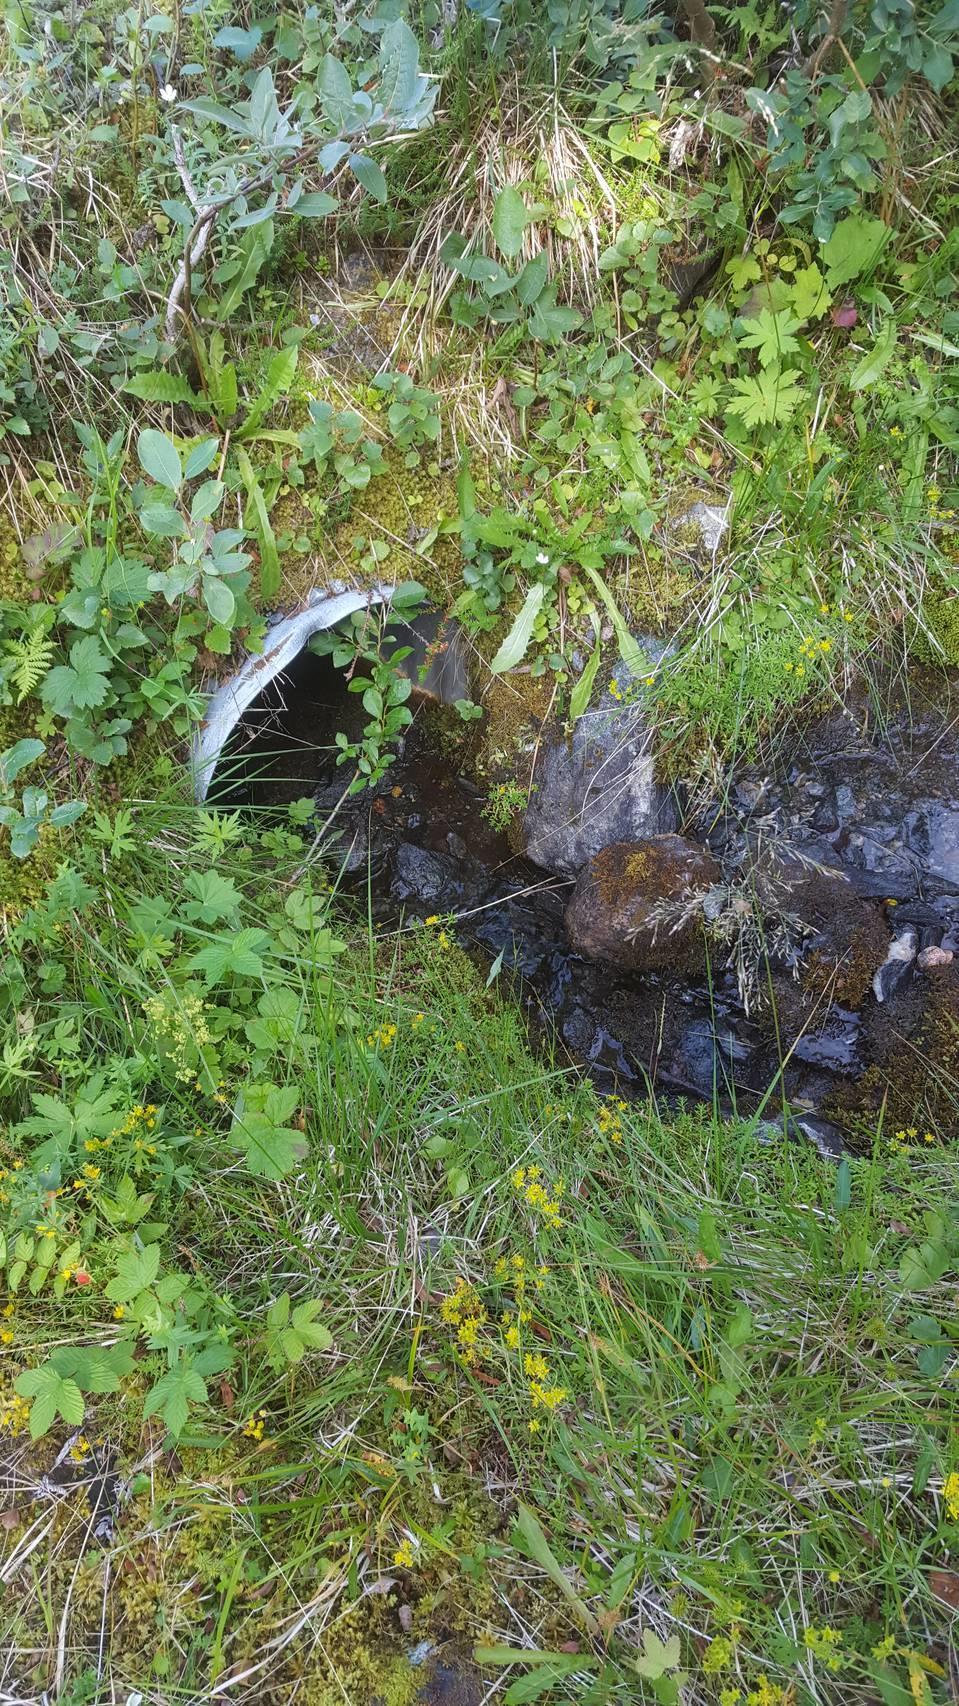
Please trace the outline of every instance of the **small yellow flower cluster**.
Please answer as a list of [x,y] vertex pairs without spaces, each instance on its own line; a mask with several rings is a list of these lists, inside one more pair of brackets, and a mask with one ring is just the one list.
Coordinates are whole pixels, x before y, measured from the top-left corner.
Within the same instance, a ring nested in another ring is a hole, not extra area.
[[484,1351],[479,1336],[489,1317],[474,1285],[458,1276],[453,1292],[443,1299],[440,1309],[441,1318],[445,1324],[456,1329],[455,1337],[458,1353],[462,1362],[467,1366],[474,1366]]
[[397,1026],[392,1023],[375,1028],[367,1037],[367,1045],[372,1048],[380,1047],[387,1051],[393,1046],[397,1033]]
[[784,666],[786,672],[794,672],[796,676],[802,678],[806,672],[806,662],[811,663],[830,652],[832,648],[832,640],[827,637],[818,640],[813,636],[806,636],[799,648],[800,659],[805,660],[795,664],[790,661],[786,662]]
[[548,1386],[543,1382],[534,1380],[530,1382],[530,1396],[533,1409],[542,1407],[549,1411],[553,1411],[566,1400],[569,1395],[567,1389],[559,1386]]
[[610,1097],[599,1110],[597,1116],[598,1130],[616,1145],[623,1143],[622,1117],[628,1110],[628,1104],[620,1098]]
[[[919,1141],[920,1135],[916,1127],[898,1129],[889,1140],[889,1148],[894,1153],[901,1153],[907,1150],[910,1145]],[[921,1140],[924,1145],[931,1146],[937,1143],[938,1139],[935,1133],[927,1130],[922,1133]]]
[[839,1671],[844,1661],[845,1655],[841,1652],[843,1637],[840,1631],[828,1625],[820,1627],[808,1626],[804,1631],[805,1645],[814,1656],[824,1662],[828,1670],[835,1672]]
[[552,1230],[562,1225],[560,1209],[561,1201],[564,1191],[564,1183],[562,1179],[556,1182],[551,1195],[542,1181],[541,1170],[537,1165],[517,1168],[512,1175],[513,1188],[527,1206]]
[[617,702],[621,702],[624,697],[624,693],[615,677],[610,680],[608,688],[609,693]]
[[929,517],[934,520],[953,520],[956,514],[954,509],[943,509],[939,507],[942,494],[939,486],[931,483],[927,488],[927,497],[929,504]]
[[90,1442],[82,1435],[80,1435],[70,1450],[69,1455],[72,1461],[79,1463],[83,1463],[90,1451]]
[[717,1637],[711,1641],[703,1656],[702,1667],[705,1674],[710,1675],[715,1674],[729,1666],[733,1659],[735,1652],[735,1644],[730,1637],[725,1635]]
[[412,1568],[416,1561],[416,1553],[413,1542],[408,1538],[404,1538],[394,1553],[393,1561],[395,1566],[399,1568]]
[[30,1407],[28,1402],[17,1394],[13,1393],[8,1397],[0,1397],[0,1429],[4,1429],[16,1437],[25,1431],[28,1425]]
[[787,1706],[787,1702],[793,1700],[792,1692],[770,1682],[765,1673],[760,1673],[757,1679],[756,1688],[748,1693],[746,1697],[746,1706]]
[[[87,1140],[84,1148],[90,1153],[109,1148],[115,1138],[121,1139],[133,1136],[132,1149],[136,1155],[156,1156],[158,1147],[144,1133],[152,1133],[155,1129],[158,1110],[155,1104],[138,1104],[131,1108],[120,1125],[114,1128],[108,1138],[101,1140]],[[89,1173],[89,1169],[84,1169],[84,1173]]]
[[417,1029],[424,1023],[425,1015],[421,1012],[417,1012],[412,1017],[410,1023],[412,1029]]
[[243,1429],[243,1436],[251,1439],[259,1443],[263,1442],[266,1436],[266,1422],[268,1418],[267,1409],[261,1408],[249,1417]]
[[[0,1345],[8,1345],[14,1342],[15,1334],[12,1327],[5,1325],[0,1329]],[[0,1320],[10,1322],[14,1316],[15,1308],[14,1302],[10,1299],[0,1312]]]
[[959,1522],[959,1472],[953,1471],[945,1479],[943,1487],[943,1497],[949,1517],[954,1521]]
[[144,1012],[153,1029],[169,1050],[174,1063],[175,1075],[181,1082],[190,1082],[195,1076],[195,1070],[188,1064],[191,1049],[201,1050],[213,1040],[204,1015],[208,1005],[195,995],[187,994],[180,996],[151,996],[144,1004]]
[[[543,1291],[550,1270],[547,1264],[540,1264],[534,1270],[530,1268],[524,1256],[518,1252],[508,1257],[498,1257],[494,1267],[494,1276],[501,1282],[511,1284],[518,1300],[522,1301],[531,1277],[536,1291]],[[521,1314],[521,1320],[530,1318]]]
[[92,1197],[93,1189],[101,1179],[101,1167],[90,1164],[86,1164],[83,1168],[80,1175],[72,1181],[70,1188],[72,1191],[84,1193],[88,1199]]

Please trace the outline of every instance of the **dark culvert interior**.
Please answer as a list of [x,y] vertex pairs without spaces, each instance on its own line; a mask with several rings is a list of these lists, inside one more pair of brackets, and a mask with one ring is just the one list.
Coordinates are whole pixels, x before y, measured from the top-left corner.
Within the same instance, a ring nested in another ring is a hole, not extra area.
[[[350,672],[306,648],[245,712],[217,767],[209,801],[219,807],[273,813],[305,797],[315,805],[307,833],[321,832],[325,865],[344,893],[369,894],[375,917],[387,926],[438,915],[468,951],[498,965],[537,1034],[557,1043],[570,1059],[584,1065],[604,1091],[706,1100],[744,1113],[759,1108],[772,1081],[808,1105],[832,1079],[827,1072],[796,1059],[783,1073],[771,1030],[743,1013],[733,977],[715,968],[709,981],[632,974],[586,960],[572,951],[563,918],[572,883],[542,871],[514,851],[505,833],[494,829],[483,814],[485,792],[457,770],[455,753],[465,750],[460,728],[451,739],[451,710],[438,712],[436,669],[422,683],[418,676],[436,642],[436,620],[417,633],[395,631],[397,644],[411,643],[412,721],[382,781],[354,795],[347,792],[353,765],[338,766],[337,732],[355,741],[368,718],[359,692],[350,692]],[[443,694],[467,692],[460,668],[443,653]],[[782,1095],[769,1098],[770,1115]]]

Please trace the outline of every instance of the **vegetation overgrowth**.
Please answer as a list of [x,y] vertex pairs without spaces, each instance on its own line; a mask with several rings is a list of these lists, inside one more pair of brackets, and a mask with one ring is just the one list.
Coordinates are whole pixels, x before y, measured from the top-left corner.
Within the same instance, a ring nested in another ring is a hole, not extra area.
[[[608,683],[656,722],[666,773],[693,782],[785,739],[801,714],[922,663],[950,694],[959,654],[959,321],[954,0],[647,7],[641,0],[489,0],[258,12],[222,1],[147,9],[25,1],[2,8],[0,431],[0,1399],[3,1697],[59,1701],[250,1699],[399,1706],[418,1697],[437,1655],[474,1697],[778,1706],[823,1701],[942,1706],[956,1693],[959,1521],[954,1131],[884,1117],[839,1166],[749,1120],[600,1096],[562,1057],[532,1051],[518,1011],[437,920],[385,929],[313,854],[312,801],[263,816],[191,804],[185,759],[211,685],[265,638],[269,616],[330,581],[388,582],[457,615],[477,659],[461,727],[476,723],[490,822],[506,828],[526,801],[515,722],[532,706],[571,727]],[[380,779],[411,712],[386,626],[361,622],[335,639],[371,721],[340,749],[346,786]]]

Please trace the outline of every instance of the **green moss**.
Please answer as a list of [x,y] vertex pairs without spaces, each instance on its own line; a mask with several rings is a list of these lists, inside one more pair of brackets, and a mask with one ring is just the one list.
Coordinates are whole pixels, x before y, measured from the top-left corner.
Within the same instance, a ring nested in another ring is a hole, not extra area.
[[959,667],[959,594],[944,593],[928,593],[923,603],[923,620],[936,643],[935,647],[930,644],[926,634],[918,633],[914,642],[914,649],[923,661],[944,662],[951,666]]

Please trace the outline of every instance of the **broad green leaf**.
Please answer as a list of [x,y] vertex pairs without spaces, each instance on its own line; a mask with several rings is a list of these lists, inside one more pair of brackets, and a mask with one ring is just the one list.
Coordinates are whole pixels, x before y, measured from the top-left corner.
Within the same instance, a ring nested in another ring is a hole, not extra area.
[[548,276],[548,257],[545,251],[540,251],[529,260],[519,273],[516,283],[516,296],[523,307],[530,308],[541,294],[547,282]]
[[0,789],[9,788],[19,773],[26,767],[42,756],[46,750],[44,742],[36,739],[26,738],[18,741],[10,748],[0,754]]
[[601,643],[598,639],[592,653],[585,665],[570,695],[570,720],[575,723],[584,713],[588,707],[601,659],[602,649]]
[[646,1628],[643,1632],[643,1655],[635,1661],[635,1668],[639,1675],[651,1681],[657,1680],[665,1675],[668,1671],[677,1669],[681,1658],[681,1641],[678,1635],[671,1636],[664,1643],[653,1630]]
[[116,1276],[105,1286],[105,1294],[111,1301],[126,1304],[153,1285],[159,1271],[160,1253],[158,1244],[150,1244],[141,1249],[136,1249],[120,1254],[116,1264]]
[[204,119],[218,123],[240,135],[247,136],[251,134],[250,122],[247,116],[233,109],[224,106],[207,97],[201,97],[195,100],[181,101],[180,110],[189,111]]
[[851,390],[858,391],[873,385],[881,377],[893,354],[897,340],[897,328],[894,318],[890,315],[884,322],[872,348],[859,362],[850,375],[848,383]]
[[325,192],[318,191],[302,195],[290,210],[299,217],[314,218],[326,217],[337,209],[339,204],[335,198]]
[[343,132],[351,128],[355,119],[352,82],[345,66],[328,52],[321,62],[316,84],[323,113],[333,130]]
[[385,203],[388,195],[386,180],[381,168],[371,156],[359,154],[350,154],[348,162],[350,169],[357,180],[379,204]]
[[509,632],[499,647],[490,667],[493,674],[499,674],[514,668],[523,660],[529,647],[536,618],[543,603],[546,591],[545,585],[538,581],[529,588],[521,608]]
[[229,976],[261,978],[264,972],[263,952],[270,943],[264,931],[247,927],[232,933],[222,933],[208,946],[195,953],[189,961],[190,969],[201,972],[209,989]]
[[295,1086],[280,1087],[271,1085],[256,1084],[249,1087],[235,1113],[231,1134],[233,1141],[244,1154],[249,1171],[256,1176],[274,1180],[282,1178],[301,1160],[307,1148],[303,1134],[287,1124],[299,1106],[300,1092]]
[[14,1382],[14,1389],[21,1397],[33,1397],[29,1422],[31,1438],[36,1439],[47,1433],[58,1415],[72,1428],[82,1424],[85,1411],[83,1396],[75,1381],[64,1377],[49,1361],[37,1368],[25,1371]]
[[832,290],[872,270],[891,236],[890,228],[881,220],[862,213],[853,213],[838,222],[822,251],[827,270],[828,283]]
[[234,593],[226,582],[214,575],[204,575],[202,588],[204,604],[213,621],[229,628],[232,624],[235,613],[236,603]]
[[188,454],[184,469],[184,478],[189,479],[194,478],[207,471],[215,460],[220,448],[220,439],[215,437],[209,437],[200,441]]
[[526,229],[531,217],[523,198],[516,188],[508,185],[501,190],[495,201],[492,214],[492,233],[497,246],[501,253],[509,259],[515,258],[521,251]]
[[232,879],[223,876],[215,870],[202,871],[189,871],[185,876],[184,885],[188,893],[194,897],[183,907],[186,917],[206,925],[211,925],[233,917],[237,914],[243,898]]
[[388,23],[381,36],[379,57],[380,73],[377,95],[385,110],[392,116],[402,116],[418,96],[420,86],[418,41],[404,19],[397,18]]
[[819,266],[814,262],[807,267],[797,270],[791,280],[791,302],[793,311],[800,323],[810,319],[817,319],[826,313],[834,300]]
[[182,484],[183,474],[179,455],[174,444],[166,435],[154,429],[147,428],[140,432],[137,443],[138,458],[144,470],[152,479],[172,492],[177,492]]

